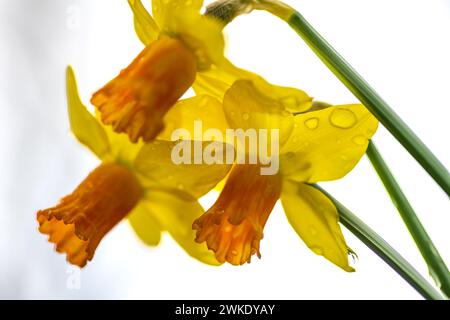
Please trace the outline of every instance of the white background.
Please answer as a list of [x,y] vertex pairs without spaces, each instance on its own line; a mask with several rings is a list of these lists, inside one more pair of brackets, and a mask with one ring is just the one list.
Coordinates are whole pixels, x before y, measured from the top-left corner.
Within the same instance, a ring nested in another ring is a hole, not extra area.
[[[73,270],[36,229],[35,212],[54,204],[58,198],[70,192],[97,163],[96,159],[71,136],[67,119],[64,88],[64,69],[69,62],[76,69],[82,98],[87,102],[91,94],[126,66],[142,48],[133,31],[131,12],[125,0],[66,0],[14,1],[0,0],[0,298],[89,298],[292,299],[417,299],[421,298],[412,288],[349,232],[344,231],[348,244],[359,254],[355,273],[346,273],[309,251],[291,228],[278,204],[269,220],[261,246],[262,258],[242,267],[224,266],[217,268],[203,265],[190,258],[166,235],[158,248],[147,248],[134,235],[126,222],[119,225],[101,243],[92,262],[81,273],[81,289],[71,291],[66,281]],[[412,128],[446,166],[450,168],[450,104],[448,95],[450,91],[450,0],[301,0],[287,1],[299,10],[365,78]],[[265,13],[255,12],[237,19],[226,30],[228,42],[227,54],[237,65],[259,73],[274,83],[302,88],[316,98],[337,104],[357,101],[287,25]],[[352,173],[340,181],[322,184],[336,197],[398,249],[426,277],[427,269],[397,213],[365,157]],[[417,164],[384,129],[380,127],[375,140],[444,258],[450,263],[449,233],[450,215],[448,198]],[[211,204],[214,198],[208,197],[203,203]]]

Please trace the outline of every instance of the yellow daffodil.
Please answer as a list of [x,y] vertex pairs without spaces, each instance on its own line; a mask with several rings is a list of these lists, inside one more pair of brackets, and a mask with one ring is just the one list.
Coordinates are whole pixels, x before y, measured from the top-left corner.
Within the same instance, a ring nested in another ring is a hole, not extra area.
[[336,265],[347,271],[353,271],[348,262],[348,254],[352,252],[347,246],[338,223],[339,218],[335,207],[329,199],[310,184],[315,182],[339,179],[350,172],[364,154],[370,138],[376,131],[378,122],[362,105],[358,104],[313,108],[306,112],[294,114],[288,111],[279,100],[261,92],[252,81],[241,80],[234,83],[226,93],[223,100],[223,114],[218,108],[216,119],[225,118],[232,129],[278,129],[280,138],[279,171],[274,175],[261,175],[261,164],[235,164],[216,203],[201,217],[194,222],[193,227],[197,231],[196,241],[200,243],[205,242],[215,255],[219,262],[228,262],[234,265],[239,265],[250,261],[252,254],[259,254],[260,241],[263,236],[263,228],[277,200],[280,199],[288,219],[294,229],[312,251],[323,256]]
[[140,39],[146,46],[128,67],[121,71],[119,75],[94,94],[91,99],[91,103],[99,110],[104,124],[111,125],[114,131],[127,133],[132,142],[138,141],[141,137],[145,141],[152,141],[164,127],[163,118],[166,113],[175,103],[192,85],[198,71],[206,70],[214,66],[220,66],[223,62],[224,41],[222,33],[222,26],[217,20],[200,15],[200,11],[203,1],[199,0],[186,1],[182,0],[152,0],[153,17],[147,12],[139,0],[128,0],[135,15],[135,27]]
[[206,165],[175,165],[171,160],[171,152],[175,142],[156,140],[148,144],[131,144],[125,135],[116,134],[107,127],[103,127],[94,116],[89,113],[79,98],[73,71],[69,68],[67,74],[68,107],[71,129],[80,142],[87,146],[101,161],[100,165],[90,173],[84,181],[69,195],[63,198],[56,206],[37,212],[40,232],[49,235],[49,241],[56,244],[56,250],[67,254],[67,261],[82,268],[93,258],[96,248],[102,239],[114,226],[127,217],[139,237],[149,245],[158,245],[162,231],[166,231],[192,256],[207,264],[218,264],[213,254],[208,251],[205,245],[198,245],[193,241],[194,233],[191,229],[192,221],[204,212],[197,199],[210,190],[227,174],[231,166],[226,164]]
[[224,42],[222,34],[223,22],[213,17],[200,15],[199,10],[204,2],[200,0],[193,1],[173,0],[152,0],[153,19],[139,0],[128,0],[134,14],[135,29],[139,38],[146,47],[129,67],[92,97],[91,101],[101,111],[103,123],[113,125],[115,131],[128,133],[132,141],[136,141],[141,135],[146,142],[152,139],[164,128],[163,116],[179,97],[192,85],[198,95],[206,94],[222,101],[225,91],[238,79],[248,79],[253,81],[261,91],[268,92],[292,112],[300,112],[310,108],[312,99],[304,92],[294,88],[273,86],[257,75],[236,67],[224,57]]

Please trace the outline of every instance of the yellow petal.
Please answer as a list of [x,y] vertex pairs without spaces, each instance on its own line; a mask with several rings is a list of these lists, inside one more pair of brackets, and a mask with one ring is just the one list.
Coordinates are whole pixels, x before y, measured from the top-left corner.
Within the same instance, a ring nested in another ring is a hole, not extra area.
[[165,19],[170,19],[170,13],[175,10],[180,9],[190,9],[199,12],[203,4],[203,0],[152,0],[152,12],[154,17],[160,26],[164,26]]
[[[225,95],[223,104],[226,117],[230,127],[237,129],[256,129],[254,130],[265,129],[269,130],[274,129],[279,129],[279,139],[280,145],[283,145],[289,137],[293,129],[294,119],[293,115],[289,112],[285,110],[283,106],[276,100],[272,99],[257,89],[253,82],[246,80],[238,80],[232,86]],[[270,137],[270,131],[267,136]]]
[[134,23],[135,31],[137,35],[141,42],[145,45],[149,44],[158,38],[160,31],[156,23],[151,16],[147,11],[140,0],[127,0],[133,12],[134,16]]
[[232,85],[236,80],[251,80],[258,89],[266,95],[282,104],[285,109],[291,112],[302,112],[308,110],[312,104],[312,98],[307,95],[304,91],[295,88],[278,86],[270,84],[263,78],[256,74],[246,70],[238,68],[226,60],[220,67],[212,67],[205,71],[199,72],[193,87],[197,94],[210,94],[222,100],[225,93]]
[[223,101],[224,93],[229,89],[236,79],[234,77],[230,80],[226,80],[229,74],[223,72],[223,77],[221,71],[217,67],[211,66],[211,68],[205,71],[198,72],[196,79],[192,86],[194,90],[197,95],[208,95],[212,96],[216,98],[220,101]]
[[350,272],[355,270],[348,265],[348,254],[349,250],[347,246],[338,223],[339,218],[336,208],[330,200],[318,190],[307,184],[284,180],[281,196],[281,201],[289,222],[300,237],[311,250],[317,254],[323,256],[330,261],[344,270]]
[[141,140],[136,143],[131,143],[127,135],[114,132],[111,126],[105,125],[101,121],[101,114],[96,109],[95,117],[102,127],[107,136],[108,140],[110,143],[110,151],[108,155],[108,160],[117,162],[130,167],[133,165],[136,156],[144,144]]
[[153,216],[152,212],[148,209],[153,204],[144,199],[143,198],[128,216],[128,220],[133,229],[138,237],[146,244],[150,246],[155,246],[159,244],[162,230],[158,220]]
[[158,220],[163,229],[167,230],[177,243],[191,256],[206,264],[215,265],[221,265],[214,256],[214,253],[209,250],[205,244],[198,244],[194,241],[195,237],[195,233],[192,229],[192,224],[194,220],[203,214],[203,209],[197,200],[189,200],[178,197],[174,194],[154,189],[149,191],[146,200],[152,205],[147,206],[154,218]]
[[[165,127],[162,133],[157,138],[161,140],[172,140],[171,137],[174,130],[179,129],[184,129],[188,131],[193,139],[195,134],[194,130],[195,125],[199,126],[201,121],[201,129],[199,140],[204,140],[203,135],[206,130],[215,129],[224,137],[228,126],[222,106],[221,102],[215,98],[207,95],[198,95],[191,98],[181,100],[174,105],[167,113],[164,118]],[[225,141],[219,137],[214,140],[217,141]]]
[[75,76],[72,67],[68,66],[66,72],[66,84],[69,118],[71,129],[78,140],[92,151],[95,155],[101,159],[104,159],[110,151],[110,145],[106,133],[102,126],[86,108],[81,101],[79,96]]
[[209,69],[212,64],[219,65],[223,64],[225,60],[224,55],[225,42],[222,32],[223,25],[216,19],[206,16],[201,15],[197,10],[175,8],[167,13],[168,18],[164,20],[164,24],[162,27],[162,32],[171,36],[171,35],[180,39],[192,50],[197,58],[197,65],[199,70]]
[[367,149],[368,141],[377,130],[378,122],[362,104],[334,106],[320,110],[297,115],[294,118],[295,124],[291,136],[281,150],[280,167],[282,174],[297,181],[312,182],[332,180],[341,178],[354,168]]
[[[211,142],[191,141],[167,141],[157,140],[143,146],[135,161],[135,167],[141,182],[147,188],[156,188],[168,190],[181,196],[189,196],[196,199],[207,193],[217,185],[227,174],[231,167],[229,164],[208,164],[201,158],[203,154],[210,150]],[[216,145],[216,154],[219,154],[222,149],[224,155],[226,145],[217,141]],[[198,151],[199,157],[194,157]],[[182,152],[185,146],[186,153]],[[186,160],[183,164],[180,162]],[[193,162],[202,162],[196,164]]]

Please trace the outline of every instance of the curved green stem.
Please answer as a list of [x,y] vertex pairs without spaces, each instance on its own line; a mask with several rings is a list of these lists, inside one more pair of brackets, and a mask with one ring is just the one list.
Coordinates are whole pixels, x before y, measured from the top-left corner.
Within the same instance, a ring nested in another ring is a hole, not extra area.
[[384,185],[405,224],[414,240],[426,263],[427,263],[430,274],[446,296],[450,298],[450,273],[445,263],[433,243],[409,202],[383,158],[376,148],[375,144],[371,141],[366,152],[368,157]]
[[326,65],[371,112],[391,133],[408,151],[430,175],[450,197],[450,174],[444,166],[406,124],[379,95],[350,65],[308,22],[301,14],[290,7],[276,0],[255,0],[257,4],[253,8],[258,9],[265,10],[277,16],[287,22],[302,38],[307,44]]
[[335,205],[340,215],[340,222],[393,269],[406,281],[425,298],[431,300],[442,300],[443,298],[414,268],[411,264],[407,261],[381,237],[343,205],[318,185],[313,186],[325,194]]

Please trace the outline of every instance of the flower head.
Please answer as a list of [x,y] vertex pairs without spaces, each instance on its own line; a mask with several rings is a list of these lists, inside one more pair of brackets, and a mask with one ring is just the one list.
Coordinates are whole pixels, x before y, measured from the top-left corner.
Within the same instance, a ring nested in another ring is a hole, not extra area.
[[92,96],[91,103],[97,107],[100,112],[103,123],[112,126],[115,132],[126,132],[132,142],[136,142],[140,136],[145,141],[152,141],[163,128],[163,116],[168,110],[184,93],[191,85],[195,78],[197,65],[195,57],[191,51],[180,41],[169,37],[163,37],[149,44],[128,67],[101,89]]
[[309,183],[339,179],[350,172],[364,154],[368,144],[368,139],[376,132],[378,121],[361,105],[343,105],[315,108],[298,113],[291,113],[277,98],[259,90],[258,85],[248,80],[238,80],[225,93],[223,101],[223,111],[230,127],[236,129],[277,129],[280,135],[279,170],[275,175],[267,176],[261,175],[261,164],[249,165],[235,164],[216,203],[201,217],[194,222],[193,227],[197,232],[198,243],[206,242],[209,248],[214,251],[217,259],[237,265],[250,261],[251,254],[259,254],[259,242],[262,238],[264,226],[277,199],[280,198],[288,219],[295,230],[313,252],[323,256],[346,271],[354,270],[348,264],[348,254],[352,252],[347,246],[338,223],[338,214],[332,202]]
[[147,12],[139,0],[128,0],[135,15],[135,25],[137,34],[146,46],[127,68],[92,96],[91,102],[99,110],[103,124],[110,125],[116,133],[126,132],[132,142],[136,142],[141,138],[147,142],[152,141],[164,128],[163,118],[166,113],[194,82],[198,71],[205,70],[221,64],[225,59],[223,55],[224,43],[221,24],[213,18],[202,16],[199,11],[202,5],[202,1],[152,0],[153,12],[153,17]]
[[239,265],[250,261],[252,255],[257,254],[260,258],[259,243],[263,236],[263,229],[271,211],[280,195],[281,189],[281,181],[279,175],[262,176],[258,165],[236,165],[232,171],[217,201],[207,212],[194,222],[193,229],[197,231],[196,241],[200,243],[206,242],[209,249],[213,250],[219,262],[227,261],[234,265]]
[[71,128],[78,140],[88,147],[101,160],[101,164],[86,177],[83,181],[72,193],[65,197],[54,207],[38,211],[37,216],[40,232],[49,236],[49,241],[55,243],[57,252],[66,253],[69,262],[80,267],[85,266],[88,261],[92,259],[97,248],[103,237],[120,222],[127,217],[139,237],[148,245],[158,245],[162,231],[166,231],[192,256],[203,262],[210,264],[219,264],[204,245],[199,245],[192,241],[194,234],[190,227],[194,219],[201,215],[203,209],[196,199],[210,190],[225,177],[231,166],[226,164],[191,166],[177,166],[171,160],[170,155],[175,142],[160,140],[156,140],[148,144],[131,144],[126,136],[114,133],[101,125],[94,116],[89,113],[79,98],[73,71],[69,66],[67,74],[68,105]]
[[73,193],[63,198],[57,206],[47,209],[38,211],[37,216],[40,232],[50,235],[48,241],[55,242],[57,252],[66,252],[68,261],[73,264],[82,267],[93,257],[95,250],[103,236],[108,232],[130,212],[140,199],[142,192],[140,185],[130,170],[116,163],[103,163],[90,173],[84,181],[77,187]]

